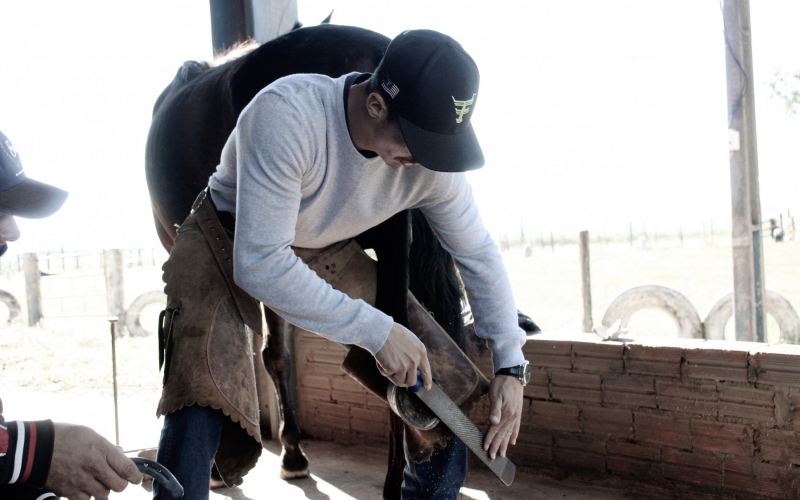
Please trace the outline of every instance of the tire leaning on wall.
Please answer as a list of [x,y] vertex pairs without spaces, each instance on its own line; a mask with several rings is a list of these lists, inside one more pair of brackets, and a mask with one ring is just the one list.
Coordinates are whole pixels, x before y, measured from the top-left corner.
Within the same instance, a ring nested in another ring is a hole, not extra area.
[[141,313],[146,306],[153,304],[159,304],[162,308],[166,307],[167,297],[163,291],[159,290],[154,290],[143,294],[137,297],[130,305],[125,314],[125,325],[131,337],[142,337],[150,335],[151,332],[149,332],[143,328],[140,322],[140,317]]
[[678,326],[679,338],[703,338],[703,325],[696,310],[687,297],[677,290],[663,285],[648,284],[633,287],[623,292],[613,300],[606,310],[601,323],[609,328],[616,320],[621,320],[621,328],[625,328],[631,316],[639,310],[647,308],[657,308],[665,311],[675,320]]
[[21,312],[21,308],[19,303],[15,297],[10,293],[4,290],[0,290],[0,302],[6,305],[9,311],[9,315],[8,317],[7,324],[11,324],[16,321]]
[[[778,324],[780,331],[780,343],[800,344],[800,318],[788,300],[776,292],[766,290],[766,312],[771,314]],[[732,317],[734,304],[733,292],[729,292],[720,297],[712,306],[706,315],[704,325],[707,339],[720,340],[724,339],[724,328],[728,321]]]

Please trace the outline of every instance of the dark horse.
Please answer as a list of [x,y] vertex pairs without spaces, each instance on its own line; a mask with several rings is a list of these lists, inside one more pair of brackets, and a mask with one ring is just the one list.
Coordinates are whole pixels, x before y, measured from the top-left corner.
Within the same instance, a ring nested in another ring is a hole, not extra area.
[[[155,103],[146,152],[146,173],[156,227],[161,242],[169,252],[172,248],[177,226],[184,220],[196,196],[207,184],[218,163],[221,151],[241,111],[260,90],[280,77],[298,73],[316,73],[336,77],[353,71],[370,72],[377,66],[389,42],[388,38],[364,29],[323,24],[295,30],[263,45],[236,59],[216,66],[199,62],[186,62]],[[423,215],[418,210],[399,214],[356,238],[363,247],[374,249],[378,257],[378,287],[377,306],[402,323],[405,316],[405,290],[409,289],[434,315],[448,333],[468,352],[469,337],[462,314],[464,296],[453,258],[442,248]],[[285,321],[265,308],[269,339],[263,353],[263,362],[278,391],[282,419],[280,437],[284,450],[282,458],[282,477],[301,477],[308,474],[308,463],[299,446],[301,432],[295,419],[288,381],[291,359],[284,343]],[[404,463],[401,421],[392,414],[389,468],[384,488],[384,498],[399,498]],[[263,367],[257,367],[258,390],[262,415],[267,415],[264,405],[267,386]],[[269,428],[262,423],[262,433],[269,434]]]

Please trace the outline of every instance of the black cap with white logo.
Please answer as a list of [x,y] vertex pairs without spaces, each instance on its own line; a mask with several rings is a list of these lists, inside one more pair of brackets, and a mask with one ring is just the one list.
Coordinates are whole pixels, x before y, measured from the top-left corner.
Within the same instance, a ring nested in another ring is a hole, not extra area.
[[19,154],[13,144],[4,134],[0,131],[0,213],[13,215],[25,218],[43,218],[53,214],[62,206],[68,195],[66,191],[26,177],[21,163]]
[[476,64],[459,43],[447,35],[431,30],[409,30],[393,39],[375,72],[383,88],[392,97],[392,105],[398,111],[401,130],[410,152],[421,165],[432,170],[444,172],[461,172],[481,168],[486,162],[470,121],[477,101],[479,85],[479,72]]

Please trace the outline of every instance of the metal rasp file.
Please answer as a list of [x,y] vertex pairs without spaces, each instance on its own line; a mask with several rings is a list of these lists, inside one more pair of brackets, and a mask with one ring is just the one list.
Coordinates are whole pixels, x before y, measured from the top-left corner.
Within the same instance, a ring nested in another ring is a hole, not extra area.
[[460,409],[442,390],[436,383],[432,384],[431,390],[427,391],[422,387],[421,377],[418,377],[418,385],[408,389],[431,409],[436,416],[457,436],[464,442],[467,446],[506,486],[511,485],[514,479],[516,466],[507,458],[498,456],[493,460],[489,457],[488,452],[483,449],[484,435]]

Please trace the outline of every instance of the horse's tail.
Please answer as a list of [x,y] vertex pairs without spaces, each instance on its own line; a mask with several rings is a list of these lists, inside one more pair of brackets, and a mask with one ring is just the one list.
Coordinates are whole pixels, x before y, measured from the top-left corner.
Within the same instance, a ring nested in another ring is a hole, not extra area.
[[465,301],[465,291],[453,258],[441,245],[424,215],[418,210],[412,210],[412,240],[409,263],[409,288],[415,296],[433,315],[436,320],[467,355],[472,356],[474,346],[468,337],[464,322],[463,312]]

